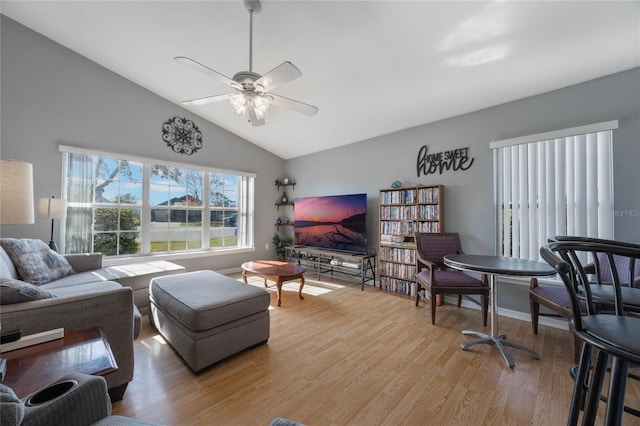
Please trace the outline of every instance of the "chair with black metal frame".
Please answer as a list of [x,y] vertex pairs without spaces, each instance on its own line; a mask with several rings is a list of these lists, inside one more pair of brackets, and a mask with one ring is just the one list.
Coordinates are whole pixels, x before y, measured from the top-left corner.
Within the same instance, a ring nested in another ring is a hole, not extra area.
[[[570,319],[572,314],[570,307],[569,296],[564,286],[548,284],[539,284],[538,279],[534,278],[530,282],[529,293],[532,330],[534,334],[538,334],[539,315],[551,315],[540,313],[540,305],[544,306],[553,312],[558,316]],[[611,270],[601,257],[602,270],[596,271],[594,262],[584,266],[585,272],[590,275],[598,274],[601,283],[609,287],[593,288],[594,297],[608,303],[613,303],[613,295],[610,285],[612,281]],[[640,261],[636,265],[636,271],[632,273],[637,279],[630,285],[628,262],[627,258],[614,256],[623,286],[630,286],[640,288]],[[549,242],[556,241],[575,241],[588,243],[592,242],[596,243],[613,244],[632,247],[638,247],[636,244],[611,240],[573,236],[556,236],[549,239]],[[640,292],[633,291],[624,298],[627,310],[640,312]],[[575,362],[579,362],[582,343],[573,333],[574,356]],[[586,314],[586,306],[581,304],[582,312]]]
[[429,302],[431,306],[432,324],[435,324],[436,304],[436,299],[438,295],[454,294],[458,296],[457,306],[460,307],[462,295],[480,295],[480,304],[484,326],[487,326],[489,290],[488,279],[484,273],[481,279],[475,278],[460,271],[449,268],[442,262],[445,256],[455,254],[463,254],[458,233],[446,233],[438,234],[415,232],[417,266],[416,277],[417,290],[415,303],[418,307],[421,296],[427,300],[426,293],[429,292]]
[[[634,289],[640,289],[640,262],[630,263],[630,259],[625,256],[613,255],[613,265],[619,276],[625,311],[640,314],[640,292]],[[613,280],[612,269],[609,263],[604,261],[603,257],[599,255],[599,262],[594,262],[585,266],[585,272],[597,278],[591,281],[591,290],[593,294],[594,300],[597,304],[610,305],[614,304],[614,292],[611,286]],[[587,237],[567,236],[555,236],[548,241],[569,241],[600,244],[608,244],[640,250],[640,244],[614,240]]]
[[[605,418],[605,424],[620,424],[623,412],[628,412],[634,415],[640,414],[637,410],[624,406],[624,395],[630,366],[640,363],[640,318],[634,315],[629,315],[625,309],[624,296],[630,291],[622,291],[620,263],[615,261],[614,256],[628,258],[629,271],[632,275],[636,265],[640,260],[640,245],[628,244],[618,244],[614,241],[603,242],[571,241],[559,241],[555,240],[540,249],[543,258],[558,272],[569,295],[572,313],[571,322],[576,335],[584,342],[577,370],[568,421],[568,426],[577,424],[580,411],[584,407],[583,424],[592,425],[595,420],[599,401],[603,398],[607,403]],[[613,296],[613,300],[603,304],[603,300],[594,297],[593,288],[598,289],[603,284],[600,272],[605,264],[610,266],[613,282],[607,284]],[[601,397],[603,383],[609,357],[613,358],[608,398]],[[586,264],[587,255],[592,259],[596,273],[590,274]],[[591,356],[593,351],[598,352],[595,366],[591,366]],[[581,310],[581,300],[586,304],[586,315]]]

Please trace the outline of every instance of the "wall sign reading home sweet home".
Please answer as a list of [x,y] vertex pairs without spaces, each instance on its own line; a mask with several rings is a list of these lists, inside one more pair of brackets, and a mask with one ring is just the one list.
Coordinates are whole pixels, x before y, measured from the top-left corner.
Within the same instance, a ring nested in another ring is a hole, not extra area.
[[444,170],[451,170],[456,171],[469,169],[474,162],[474,158],[469,157],[469,148],[461,148],[434,153],[429,153],[426,144],[420,148],[417,159],[417,176],[420,177],[421,173],[425,175],[438,173],[442,174]]

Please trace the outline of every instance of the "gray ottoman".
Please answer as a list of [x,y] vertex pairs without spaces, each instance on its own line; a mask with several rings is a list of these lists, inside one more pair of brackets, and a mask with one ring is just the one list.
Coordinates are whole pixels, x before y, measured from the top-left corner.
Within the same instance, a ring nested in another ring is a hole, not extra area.
[[266,290],[242,283],[213,271],[198,271],[182,274],[153,278],[150,284],[150,321],[186,362],[193,371],[197,373],[215,363],[240,351],[255,345],[267,342],[270,334],[270,321],[269,312],[270,296]]

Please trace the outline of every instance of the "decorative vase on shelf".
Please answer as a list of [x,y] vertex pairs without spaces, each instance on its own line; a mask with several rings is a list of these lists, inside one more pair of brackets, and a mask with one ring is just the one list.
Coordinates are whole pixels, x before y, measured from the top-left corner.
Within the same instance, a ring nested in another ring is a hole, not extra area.
[[283,191],[283,195],[281,199],[281,203],[283,204],[287,204],[288,202],[288,198],[285,191],[284,193]]

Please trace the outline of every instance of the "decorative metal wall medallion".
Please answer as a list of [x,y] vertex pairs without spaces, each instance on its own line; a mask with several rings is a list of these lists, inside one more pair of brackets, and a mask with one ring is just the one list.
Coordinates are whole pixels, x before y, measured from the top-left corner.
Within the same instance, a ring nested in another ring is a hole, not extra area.
[[185,118],[178,117],[174,117],[162,124],[162,138],[174,152],[183,154],[190,155],[202,148],[202,134],[194,122]]

